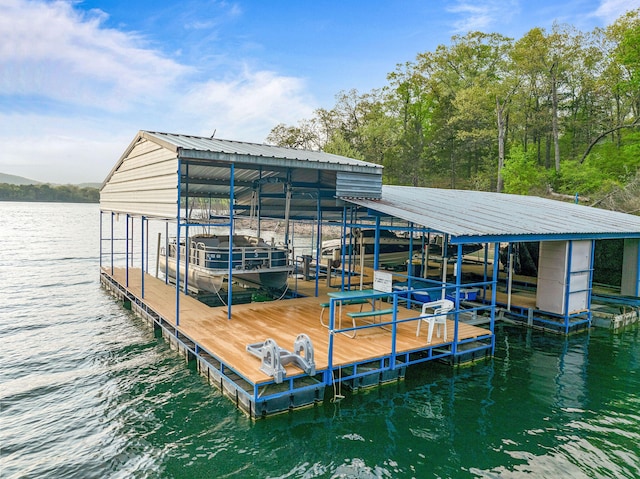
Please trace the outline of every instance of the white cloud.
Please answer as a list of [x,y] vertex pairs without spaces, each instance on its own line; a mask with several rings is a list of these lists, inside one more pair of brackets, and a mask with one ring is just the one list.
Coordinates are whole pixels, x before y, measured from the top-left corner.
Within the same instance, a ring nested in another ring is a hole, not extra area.
[[192,70],[146,47],[143,38],[135,34],[104,28],[105,13],[96,10],[89,14],[82,14],[73,9],[73,3],[58,1],[49,3],[19,0],[2,0],[3,13],[0,17],[0,68],[5,72],[0,79],[0,94],[7,95],[35,96],[72,104],[87,104],[108,110],[116,111],[124,108],[129,101],[143,102],[150,97],[164,92],[178,80]]
[[[312,113],[314,101],[305,93],[306,85],[302,80],[270,71],[255,71],[234,57],[234,64],[218,63],[207,80],[194,80],[208,74],[201,65],[185,65],[150,47],[146,39],[138,33],[125,32],[105,27],[106,14],[100,10],[82,14],[70,1],[0,0],[0,97],[3,103],[0,112],[0,141],[3,145],[3,153],[0,157],[0,172],[25,176],[36,180],[60,183],[102,181],[139,129],[209,135],[217,128],[217,137],[261,142],[278,122],[294,123]],[[234,8],[234,16],[242,13]]]
[[445,9],[449,12],[458,15],[459,19],[453,23],[455,32],[463,34],[472,31],[487,31],[494,28],[498,23],[507,21],[518,9],[518,0],[480,0],[473,2],[463,0],[459,0]]
[[640,7],[640,0],[602,0],[598,8],[594,13],[594,16],[601,18],[606,25],[611,24],[618,18],[629,11]]
[[279,123],[297,123],[301,118],[310,116],[314,110],[310,105],[314,102],[305,95],[305,84],[298,78],[280,76],[273,72],[265,71],[253,72],[246,68],[237,76],[228,80],[218,81],[214,80],[194,86],[185,98],[180,107],[183,113],[188,113],[192,119],[201,122],[200,134],[209,134],[216,128],[216,136],[249,141],[263,141],[272,127]]

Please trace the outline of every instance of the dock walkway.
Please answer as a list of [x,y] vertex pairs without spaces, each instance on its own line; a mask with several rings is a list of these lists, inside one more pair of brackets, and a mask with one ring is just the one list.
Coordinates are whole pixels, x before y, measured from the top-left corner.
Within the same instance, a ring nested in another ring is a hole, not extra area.
[[[420,337],[416,337],[417,321],[397,323],[394,349],[392,332],[385,328],[376,327],[358,330],[356,339],[343,334],[333,334],[332,366],[329,367],[330,333],[320,322],[321,303],[329,301],[324,287],[321,296],[234,305],[229,320],[227,307],[210,307],[190,296],[180,295],[179,324],[176,328],[176,292],[174,287],[148,274],[144,275],[144,297],[142,297],[142,277],[140,269],[134,269],[114,268],[113,272],[102,269],[103,283],[114,291],[138,304],[138,310],[149,311],[158,324],[183,339],[196,356],[205,353],[206,357],[215,358],[215,367],[220,373],[230,370],[242,379],[242,389],[253,396],[254,403],[264,393],[260,387],[273,384],[273,378],[260,370],[261,360],[246,350],[247,345],[272,339],[282,348],[292,351],[295,339],[302,332],[311,339],[314,349],[317,381],[330,384],[335,371],[339,371],[341,378],[355,378],[358,365],[380,362],[381,368],[388,368],[390,356],[404,366],[431,358],[454,355],[452,343],[456,322],[448,320],[448,342],[434,334],[431,344],[427,345],[426,327]],[[458,344],[491,337],[490,330],[458,322]],[[416,318],[420,312],[399,306],[397,320]],[[286,369],[287,378],[297,378],[305,373],[290,364]],[[258,404],[251,404],[249,414],[257,417],[265,412],[256,411]],[[343,312],[360,311],[358,306],[345,306]],[[292,380],[283,394],[290,394],[295,387]],[[416,353],[420,355],[420,361],[415,358]]]

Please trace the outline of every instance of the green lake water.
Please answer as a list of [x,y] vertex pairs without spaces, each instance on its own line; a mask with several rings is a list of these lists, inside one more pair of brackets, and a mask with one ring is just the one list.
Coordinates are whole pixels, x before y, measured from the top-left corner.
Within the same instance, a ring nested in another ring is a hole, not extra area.
[[99,285],[99,215],[97,205],[0,203],[0,467],[0,478],[472,478],[478,477],[533,478],[640,478],[640,331],[636,325],[616,334],[599,328],[567,338],[511,326],[497,326],[496,356],[464,367],[453,367],[434,362],[408,368],[405,381],[345,396],[339,403],[328,398],[322,405],[252,422],[181,359],[139,319],[108,295]]

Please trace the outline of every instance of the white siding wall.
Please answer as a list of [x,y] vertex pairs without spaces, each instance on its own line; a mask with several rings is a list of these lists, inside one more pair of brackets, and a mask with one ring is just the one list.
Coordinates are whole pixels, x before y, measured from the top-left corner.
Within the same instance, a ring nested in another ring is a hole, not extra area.
[[[569,256],[569,241],[549,241],[540,243],[537,292],[537,305],[538,309],[563,315],[588,310],[589,289],[591,253],[592,241],[572,241],[571,256]],[[569,288],[569,300],[567,305],[567,281],[570,281]]]
[[115,171],[101,191],[100,204],[102,210],[154,217],[173,218],[177,217],[177,209],[178,161],[175,153],[160,146],[153,142],[143,139],[136,145]]

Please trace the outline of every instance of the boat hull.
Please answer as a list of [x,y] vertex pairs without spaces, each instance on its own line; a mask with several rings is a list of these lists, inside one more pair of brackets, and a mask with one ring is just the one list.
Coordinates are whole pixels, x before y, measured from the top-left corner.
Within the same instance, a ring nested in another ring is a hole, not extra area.
[[[290,269],[288,266],[279,271],[270,270],[266,271],[232,272],[232,281],[248,286],[253,287],[257,286],[273,290],[282,290],[286,288]],[[217,293],[221,288],[226,277],[228,277],[228,271],[214,271],[194,265],[190,264],[188,268],[187,283],[189,289],[200,291],[204,291]],[[164,256],[160,256],[159,261],[159,270],[166,273],[168,270],[168,275],[174,282],[176,279],[176,263],[174,258],[167,258]],[[180,280],[185,282],[184,265],[180,265]]]
[[[221,288],[224,281],[224,275],[214,275],[207,271],[195,265],[189,265],[187,279],[187,284],[189,288],[199,291],[205,291],[217,293]],[[175,258],[168,257],[160,255],[159,260],[159,270],[164,273],[175,282],[176,280],[176,263]],[[180,272],[180,281],[185,282],[184,265],[181,265]]]
[[181,260],[179,268],[181,281],[185,282],[185,269],[187,270],[186,283],[191,290],[218,292],[221,288],[226,277],[229,282],[229,269],[231,265],[231,281],[253,287],[258,286],[266,289],[279,291],[286,288],[288,277],[292,269],[288,262],[288,250],[267,244],[259,238],[233,235],[233,249],[229,250],[229,236],[197,235],[189,239],[188,257],[189,259],[188,268],[185,268],[185,244],[178,249],[174,241],[169,248],[169,255],[162,251],[159,258],[159,268],[175,281],[176,277],[176,256],[179,250]]

